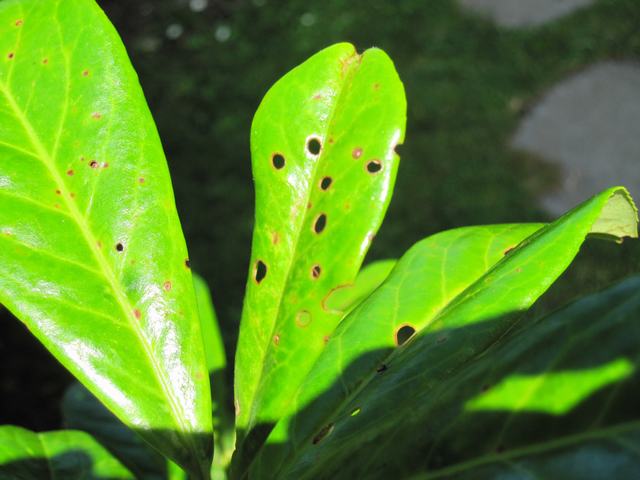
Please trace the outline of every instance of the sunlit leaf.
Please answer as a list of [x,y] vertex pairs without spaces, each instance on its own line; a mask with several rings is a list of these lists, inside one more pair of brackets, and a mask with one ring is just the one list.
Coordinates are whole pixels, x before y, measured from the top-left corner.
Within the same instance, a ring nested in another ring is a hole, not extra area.
[[209,385],[187,252],[176,212],[168,170],[155,127],[137,79],[122,44],[111,24],[92,0],[4,0],[0,2],[0,301],[94,394],[123,421],[156,448],[196,474],[208,474],[211,456],[211,414]]
[[[483,269],[473,268],[474,263],[484,264],[484,256],[474,249],[461,249],[456,253],[437,237],[467,231],[463,229],[434,236],[416,245],[401,260],[386,281],[342,322],[293,400],[298,412],[279,422],[252,468],[253,478],[269,478],[277,473],[283,478],[315,478],[320,472],[327,478],[337,478],[338,473],[352,479],[376,471],[379,478],[384,478],[385,467],[407,457],[396,453],[416,447],[425,436],[437,435],[452,420],[443,415],[434,415],[434,408],[450,405],[461,391],[454,379],[477,364],[491,369],[497,361],[484,363],[485,352],[502,341],[520,316],[553,282],[571,261],[588,234],[637,236],[637,214],[625,189],[614,188],[600,194],[548,226],[539,229],[525,240],[507,247],[488,259]],[[398,347],[397,335],[406,324],[417,333]],[[608,232],[598,220],[603,213],[615,221],[615,228]],[[368,461],[356,462],[353,457],[359,452],[366,452]],[[363,438],[376,447],[363,449]],[[440,246],[440,250],[424,247],[430,243]],[[479,438],[464,432],[462,438]],[[616,217],[610,214],[613,207],[617,209]]]
[[0,431],[0,478],[8,480],[56,480],[60,479],[71,480],[132,480],[136,478],[106,450],[87,433],[75,431],[61,431],[42,433],[34,433],[19,427],[9,426],[1,426]]
[[387,208],[397,171],[398,156],[393,149],[404,139],[406,107],[403,87],[391,61],[382,50],[370,49],[359,55],[351,44],[338,44],[321,51],[283,77],[267,93],[254,118],[251,135],[252,164],[256,185],[256,216],[251,262],[237,352],[235,377],[238,436],[240,440],[256,426],[260,426],[252,439],[259,445],[267,427],[283,414],[292,395],[322,349],[344,312],[329,309],[324,301],[335,290],[353,282],[366,252]]

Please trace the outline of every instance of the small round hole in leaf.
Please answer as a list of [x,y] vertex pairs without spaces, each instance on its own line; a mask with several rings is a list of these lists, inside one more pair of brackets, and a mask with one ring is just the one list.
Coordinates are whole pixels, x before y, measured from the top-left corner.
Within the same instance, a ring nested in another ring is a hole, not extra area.
[[282,169],[285,165],[285,159],[283,155],[279,153],[274,153],[272,157],[272,163],[275,169]]
[[124,245],[122,243],[118,242],[115,247],[118,252],[122,252],[124,249]]
[[395,343],[399,346],[403,345],[407,341],[414,335],[416,331],[413,326],[407,324],[400,326],[396,332],[395,337]]
[[310,154],[315,156],[319,154],[321,150],[322,146],[322,145],[319,138],[315,137],[310,137],[307,141],[307,150]]
[[254,278],[255,280],[258,284],[262,282],[266,276],[267,272],[267,267],[265,263],[260,260],[258,260],[254,268]]
[[321,273],[321,269],[320,265],[317,265],[317,264],[313,266],[311,270],[311,274],[312,278],[316,279],[319,278],[319,277]]
[[378,160],[372,160],[367,163],[366,168],[369,173],[373,174],[377,173],[382,169],[382,165],[380,161]]
[[327,218],[326,214],[322,213],[316,219],[314,223],[313,229],[316,234],[320,234],[325,228],[326,226]]
[[332,183],[332,178],[327,176],[323,178],[320,183],[320,188],[325,191],[328,190]]

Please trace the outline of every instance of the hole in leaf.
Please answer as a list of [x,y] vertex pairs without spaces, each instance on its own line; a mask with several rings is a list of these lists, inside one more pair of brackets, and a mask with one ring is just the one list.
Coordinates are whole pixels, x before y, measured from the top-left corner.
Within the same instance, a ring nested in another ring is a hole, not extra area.
[[312,317],[310,312],[306,310],[302,310],[297,313],[295,320],[296,325],[302,328],[304,328],[308,326],[311,322],[312,321]]
[[314,223],[313,229],[316,234],[320,234],[325,228],[327,219],[326,214],[322,213],[316,219]]
[[332,178],[327,176],[323,178],[320,183],[320,188],[325,191],[331,186],[332,182]]
[[317,264],[313,266],[311,270],[311,274],[312,278],[316,279],[319,278],[319,277],[321,273],[321,269],[320,265],[317,265]]
[[274,153],[272,157],[272,163],[275,169],[282,169],[285,165],[285,159],[283,155],[279,153]]
[[259,284],[266,277],[267,271],[267,267],[265,263],[260,260],[258,260],[254,268],[254,277],[255,281]]
[[98,168],[98,162],[96,160],[92,160],[89,164],[90,167],[96,169],[94,168]]
[[310,154],[315,156],[319,154],[321,150],[322,146],[319,138],[315,137],[312,137],[307,140],[307,150]]
[[355,148],[352,152],[352,157],[355,159],[357,159],[361,157],[363,152],[363,149],[359,147],[357,148]]
[[190,261],[189,259],[185,259],[185,267],[188,269],[190,269]]
[[122,243],[118,242],[115,247],[118,252],[122,252],[124,249],[124,245]]
[[333,431],[334,425],[332,422],[324,427],[314,436],[312,440],[312,444],[316,445],[317,444],[325,438]]
[[369,173],[374,174],[378,172],[382,169],[382,165],[380,161],[378,160],[372,160],[367,163],[366,168]]
[[403,325],[398,328],[395,335],[395,339],[396,345],[401,346],[414,335],[416,331],[413,326],[406,324],[408,325]]
[[358,415],[361,411],[361,409],[360,407],[356,407],[355,410],[354,408],[350,414],[350,416],[354,417]]

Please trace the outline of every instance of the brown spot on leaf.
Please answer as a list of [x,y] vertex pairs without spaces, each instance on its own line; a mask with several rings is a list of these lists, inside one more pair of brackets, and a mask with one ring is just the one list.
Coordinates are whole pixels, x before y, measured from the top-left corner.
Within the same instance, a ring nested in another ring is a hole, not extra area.
[[24,22],[23,21],[22,19],[19,19],[15,21],[15,26],[18,27],[22,26]]
[[120,242],[118,242],[115,247],[116,249],[116,251],[121,252],[124,250],[124,245]]
[[308,326],[311,322],[312,320],[312,316],[310,312],[306,310],[302,310],[297,313],[295,320],[296,325],[299,327],[304,328]]
[[61,190],[57,189],[56,189],[55,193],[58,195],[61,195]]
[[102,114],[98,112],[93,112],[95,113],[92,113],[91,117],[95,119],[100,119],[102,116]]
[[316,445],[317,444],[325,438],[333,431],[334,425],[332,422],[324,427],[314,436],[312,440],[312,444]]
[[88,77],[90,73],[88,69],[85,69],[84,71],[83,69],[82,76],[87,77]]
[[329,342],[330,338],[330,336],[329,335],[325,335],[323,338],[323,342],[325,345]]
[[319,94],[317,94],[313,96],[313,99],[315,100],[319,100],[323,97]]
[[68,176],[73,176],[74,174],[74,170],[70,169],[66,172]]
[[320,265],[317,265],[317,264],[313,266],[311,270],[311,275],[313,279],[315,279],[319,278],[321,273],[321,269]]
[[46,63],[47,65],[49,61],[48,58],[44,58],[42,61],[42,63],[46,65]]
[[355,159],[357,159],[361,157],[363,153],[363,149],[359,147],[356,147],[352,152],[352,157]]
[[189,269],[190,269],[191,265],[190,266],[190,261],[191,260],[187,259],[186,258],[184,263],[186,268]]
[[97,161],[96,160],[92,160],[89,162],[89,166],[92,168],[98,168],[99,165]]
[[509,247],[504,250],[503,255],[505,255],[505,256],[511,253],[516,247],[515,245],[510,247]]
[[278,346],[280,342],[280,337],[277,333],[273,338],[273,342],[275,346]]
[[374,83],[373,85],[373,89],[376,90],[378,90],[380,88],[380,84],[378,83]]
[[170,292],[172,288],[172,284],[170,280],[169,282],[168,280],[163,283],[163,289],[168,292],[169,290]]
[[9,54],[8,52],[7,58],[9,59],[13,59],[15,56],[14,52],[10,52]]
[[140,184],[144,184],[145,182],[145,178],[141,177],[138,179],[138,183]]
[[140,310],[136,309],[134,311],[134,315],[136,319],[140,319],[141,318],[141,314]]
[[279,243],[280,239],[279,233],[275,232],[272,234],[272,242],[275,246],[276,245]]

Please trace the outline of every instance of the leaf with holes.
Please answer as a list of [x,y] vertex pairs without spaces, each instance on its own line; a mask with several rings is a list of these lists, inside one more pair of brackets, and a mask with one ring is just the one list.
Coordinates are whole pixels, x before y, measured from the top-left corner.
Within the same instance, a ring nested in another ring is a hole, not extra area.
[[19,427],[9,426],[1,426],[0,431],[0,443],[3,447],[0,451],[0,478],[7,479],[35,480],[58,479],[72,480],[97,479],[124,480],[136,478],[104,448],[89,435],[83,432],[69,430],[43,433],[34,433]]
[[[469,365],[452,375],[448,387],[437,401],[428,406],[430,418],[438,418],[438,426],[429,432],[415,423],[407,427],[413,440],[427,446],[421,459],[412,457],[409,469],[425,471],[414,479],[489,479],[515,476],[525,478],[559,478],[571,480],[636,479],[640,470],[640,414],[636,406],[640,403],[640,355],[640,337],[638,333],[640,313],[640,277],[636,276],[603,292],[587,297],[547,317],[524,325],[485,353],[483,360]],[[394,435],[399,449],[410,444]]]
[[5,0],[0,3],[0,299],[69,370],[116,415],[158,449],[197,475],[208,474],[211,457],[211,416],[210,391],[187,252],[176,212],[168,170],[158,136],[135,74],[115,30],[92,0]]
[[[390,464],[401,443],[415,441],[410,425],[420,425],[431,433],[447,424],[446,420],[431,416],[433,405],[438,405],[451,384],[454,374],[468,364],[483,363],[483,351],[500,341],[516,320],[551,284],[569,264],[588,234],[618,239],[637,236],[637,212],[626,191],[615,187],[600,194],[548,226],[514,227],[490,227],[484,232],[471,228],[442,233],[420,242],[405,254],[386,281],[342,322],[292,401],[297,412],[278,423],[252,468],[252,478],[316,478],[322,466],[333,466],[322,471],[323,478],[336,478],[339,471],[350,479],[349,467],[358,451],[366,451],[371,461],[357,464],[362,470],[382,472],[385,464]],[[362,437],[386,445],[373,453],[361,446]],[[505,234],[520,230],[521,237],[510,242],[501,242],[498,228]],[[474,248],[473,237],[477,235],[486,237]],[[396,440],[390,447],[389,438]]]
[[249,451],[264,438],[264,431],[286,411],[288,401],[322,349],[344,312],[326,307],[331,293],[353,282],[369,245],[381,222],[391,196],[399,159],[394,149],[404,138],[406,107],[403,87],[389,58],[379,49],[369,49],[359,56],[351,44],[338,44],[321,51],[278,81],[265,96],[253,121],[251,139],[253,169],[256,185],[256,215],[251,264],[236,358],[235,380],[238,436],[240,441],[255,427]]

